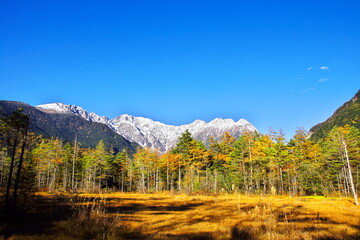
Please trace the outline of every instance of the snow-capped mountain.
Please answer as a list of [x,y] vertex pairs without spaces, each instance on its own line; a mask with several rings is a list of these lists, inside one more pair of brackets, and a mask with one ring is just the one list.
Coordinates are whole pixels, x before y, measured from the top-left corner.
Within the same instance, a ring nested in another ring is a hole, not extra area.
[[169,125],[146,118],[142,117],[136,117],[125,114],[109,121],[110,123],[117,132],[128,140],[135,142],[144,147],[144,146],[159,149],[160,152],[165,152],[173,147],[177,142],[182,133],[188,130],[195,139],[205,142],[212,136],[216,139],[223,135],[226,131],[232,135],[238,137],[244,130],[255,131],[257,130],[254,126],[244,119],[241,119],[236,122],[232,119],[225,119],[217,118],[208,123],[201,120],[197,120],[189,124],[178,126]]
[[50,112],[67,113],[73,113],[89,121],[98,122],[105,124],[128,140],[137,143],[143,147],[148,147],[156,149],[163,153],[175,146],[181,134],[187,130],[190,132],[195,139],[205,142],[212,136],[217,139],[226,132],[227,132],[236,137],[240,136],[244,130],[252,131],[257,131],[255,127],[245,119],[241,119],[236,122],[232,119],[225,119],[217,118],[207,123],[207,122],[201,120],[197,120],[189,124],[179,126],[169,125],[143,117],[136,117],[126,114],[121,115],[111,120],[106,117],[101,117],[93,113],[89,113],[80,107],[72,105],[67,105],[60,103],[55,103],[51,104],[48,104],[36,106],[39,110]]
[[102,123],[108,125],[109,118],[103,116],[101,117],[97,115],[97,114],[93,112],[89,113],[87,111],[80,107],[75,105],[68,105],[61,103],[51,103],[49,104],[45,104],[36,106],[37,109],[47,112],[58,113],[73,113],[76,115],[80,116],[86,120],[93,122],[97,122]]

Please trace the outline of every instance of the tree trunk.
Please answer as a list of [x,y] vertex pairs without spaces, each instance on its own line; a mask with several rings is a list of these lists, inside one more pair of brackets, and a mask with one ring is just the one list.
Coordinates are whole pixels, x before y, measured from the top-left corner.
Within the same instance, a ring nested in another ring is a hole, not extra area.
[[214,177],[214,193],[217,193],[217,171],[215,168]]
[[25,130],[21,151],[19,162],[19,166],[18,167],[16,176],[14,186],[14,195],[13,204],[14,208],[16,208],[17,198],[17,194],[19,186],[21,172],[23,163],[24,155],[25,150],[26,146],[27,137],[29,124],[29,120],[28,119],[27,124]]
[[72,191],[74,192],[75,189],[74,188],[75,172],[75,163],[77,151],[77,135],[76,133],[74,145],[74,149],[72,161],[72,175],[71,179]]
[[179,159],[179,163],[178,178],[179,178],[178,181],[178,189],[180,193],[181,191],[181,168],[180,161]]
[[284,193],[284,187],[283,176],[283,172],[281,167],[280,169],[280,175],[281,189],[281,195],[285,194]]
[[205,188],[207,194],[209,191],[209,186],[208,188],[209,183],[208,178],[208,168],[206,164],[206,170],[205,171],[206,175],[205,180]]
[[6,210],[9,206],[10,190],[11,188],[12,178],[14,166],[16,152],[16,148],[18,144],[18,138],[17,135],[14,141],[12,152],[12,156],[11,160],[10,167],[7,184],[5,196],[5,208]]
[[169,165],[167,162],[166,176],[166,180],[167,178],[166,183],[166,190],[170,191],[168,190],[170,190],[169,183],[169,166],[167,165]]
[[345,164],[342,168],[343,180],[344,178],[343,183],[345,195],[346,199],[348,196],[349,194],[350,196],[350,192],[349,188],[350,190],[349,180],[348,180],[346,167]]
[[130,165],[130,169],[129,184],[129,190],[131,193],[132,189],[132,177],[133,179],[132,169]]
[[355,204],[358,205],[359,205],[358,199],[352,175],[350,163],[348,155],[347,148],[345,141],[343,140],[344,151],[347,164],[348,172],[348,176],[350,185],[354,198]]
[[156,170],[156,182],[155,191],[158,192],[159,188],[159,171],[157,167]]
[[122,171],[121,178],[121,192],[124,192],[124,174]]
[[67,189],[68,172],[68,165],[66,161],[64,161],[64,166],[65,164],[64,168],[63,177],[63,190],[66,191]]
[[142,181],[142,190],[144,194],[146,190],[145,189],[145,176],[144,171],[141,171]]

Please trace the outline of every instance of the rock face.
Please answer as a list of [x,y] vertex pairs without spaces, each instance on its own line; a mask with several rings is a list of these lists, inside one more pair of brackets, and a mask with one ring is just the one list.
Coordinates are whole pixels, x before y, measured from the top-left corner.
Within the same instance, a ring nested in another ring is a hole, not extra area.
[[57,112],[72,113],[92,122],[98,122],[103,123],[128,140],[136,143],[143,147],[148,147],[156,149],[163,153],[174,147],[182,133],[188,129],[194,138],[201,141],[206,142],[210,136],[213,136],[216,140],[226,132],[227,132],[236,137],[240,136],[243,131],[257,131],[255,127],[245,119],[241,119],[236,122],[232,119],[225,119],[217,118],[207,123],[207,122],[201,120],[197,120],[189,124],[178,126],[169,125],[143,117],[136,117],[126,114],[121,115],[111,120],[106,117],[101,117],[93,113],[89,113],[80,107],[72,105],[67,105],[60,103],[55,103],[36,106],[40,110],[49,112]]

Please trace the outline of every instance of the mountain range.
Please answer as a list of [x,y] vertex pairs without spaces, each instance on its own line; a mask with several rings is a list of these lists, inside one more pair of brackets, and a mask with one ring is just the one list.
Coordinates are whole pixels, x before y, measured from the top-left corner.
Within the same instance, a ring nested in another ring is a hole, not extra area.
[[258,131],[255,127],[245,119],[241,119],[236,122],[232,119],[225,119],[217,118],[207,123],[207,122],[200,120],[196,120],[189,124],[178,126],[168,125],[148,118],[140,117],[136,117],[126,114],[121,115],[111,120],[106,117],[101,117],[94,113],[90,113],[78,106],[72,105],[68,105],[61,103],[53,103],[49,104],[39,105],[35,107],[41,111],[48,113],[52,113],[73,114],[91,122],[103,123],[115,132],[131,142],[135,142],[141,146],[156,149],[163,153],[174,147],[182,133],[188,130],[195,139],[205,142],[212,136],[217,139],[226,132],[228,132],[235,137],[239,137],[243,131]]
[[[97,115],[96,113],[89,112],[78,106],[59,103],[44,104],[34,107],[22,102],[8,101],[0,101],[0,117],[8,116],[14,111],[20,108],[24,108],[24,113],[30,115],[30,130],[36,134],[40,134],[46,137],[58,137],[64,141],[73,142],[76,137],[83,147],[95,147],[97,143],[101,140],[115,151],[120,151],[127,148],[130,153],[135,153],[137,147],[148,147],[159,150],[162,154],[174,147],[182,133],[189,130],[194,138],[206,142],[211,135],[218,140],[225,132],[229,132],[233,136],[238,137],[245,131],[258,131],[255,127],[245,119],[238,120],[217,118],[209,122],[200,120],[196,120],[192,123],[179,126],[168,125],[145,117],[137,117],[126,114],[121,115],[113,119]],[[335,125],[342,126],[349,124],[360,129],[360,89],[353,98],[338,108],[332,116],[322,123],[316,125],[310,129],[311,140],[316,141],[325,137]]]

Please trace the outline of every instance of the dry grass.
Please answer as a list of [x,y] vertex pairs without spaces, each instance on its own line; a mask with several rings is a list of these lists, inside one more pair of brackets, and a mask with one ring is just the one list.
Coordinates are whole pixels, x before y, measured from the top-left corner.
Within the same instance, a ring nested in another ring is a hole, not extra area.
[[[78,195],[76,199],[65,196],[39,194],[40,197],[48,201],[46,206],[53,208],[63,208],[62,212],[69,212],[63,216],[52,220],[53,224],[41,233],[26,234],[13,232],[8,236],[12,239],[142,239],[146,236],[150,239],[303,239],[360,239],[360,207],[355,205],[349,199],[311,198],[268,197],[234,195],[208,196],[194,196],[158,194],[113,193],[100,195],[88,194]],[[52,211],[56,214],[56,210],[50,209]]]

